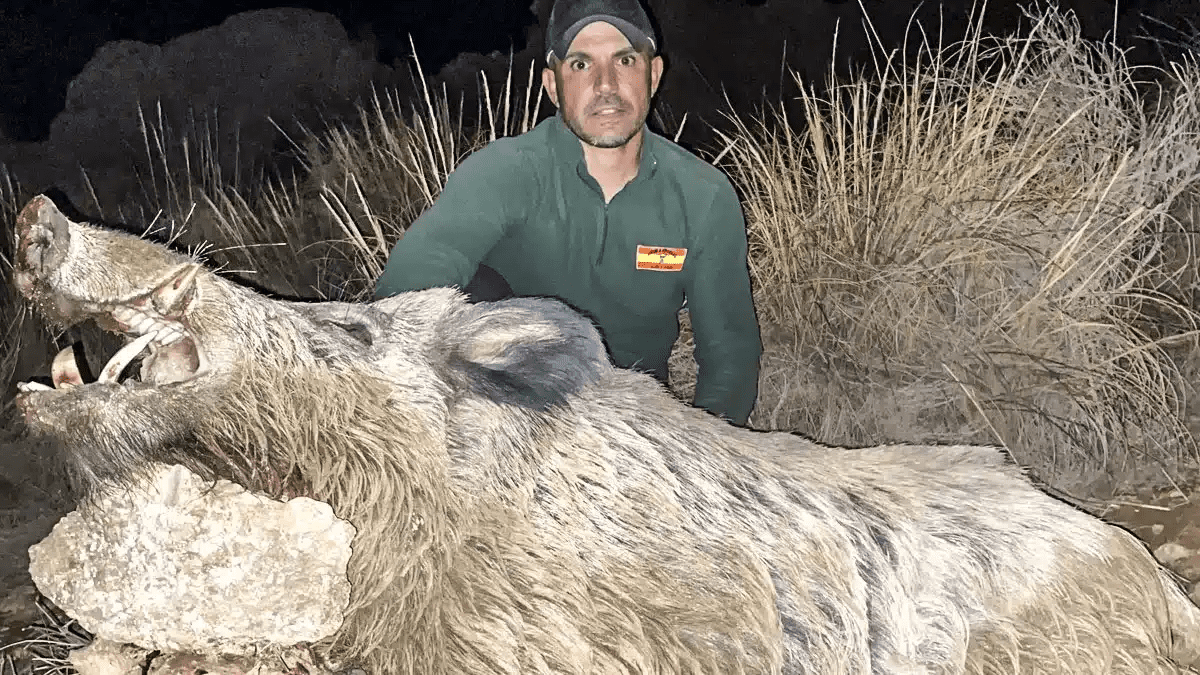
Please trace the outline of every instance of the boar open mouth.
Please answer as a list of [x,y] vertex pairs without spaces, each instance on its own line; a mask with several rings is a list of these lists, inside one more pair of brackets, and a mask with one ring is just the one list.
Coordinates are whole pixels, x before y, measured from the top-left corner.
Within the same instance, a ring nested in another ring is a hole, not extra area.
[[[100,371],[95,383],[119,383],[122,374],[137,357],[143,357],[136,376],[141,383],[158,386],[187,381],[207,371],[207,360],[188,324],[188,311],[195,300],[194,280],[199,266],[189,265],[180,269],[165,282],[153,290],[130,300],[102,308],[91,309],[84,314],[95,319],[103,329],[127,335],[131,340],[113,355]],[[65,389],[86,384],[73,348],[69,346],[58,353],[53,362],[51,376],[54,389]],[[23,382],[17,386],[24,392],[48,390],[52,387],[36,382]]]

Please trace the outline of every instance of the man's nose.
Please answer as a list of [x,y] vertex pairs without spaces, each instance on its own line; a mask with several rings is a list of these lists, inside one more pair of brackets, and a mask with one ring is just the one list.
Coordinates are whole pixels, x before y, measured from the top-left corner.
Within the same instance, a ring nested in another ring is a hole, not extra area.
[[605,92],[616,89],[616,68],[611,64],[604,64],[599,66],[595,69],[596,75],[595,87],[599,91]]

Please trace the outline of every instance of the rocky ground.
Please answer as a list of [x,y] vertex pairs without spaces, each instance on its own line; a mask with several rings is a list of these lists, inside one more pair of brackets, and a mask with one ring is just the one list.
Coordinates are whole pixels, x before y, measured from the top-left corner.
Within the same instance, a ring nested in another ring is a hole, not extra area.
[[1152,496],[1128,498],[1111,503],[1103,516],[1105,520],[1117,524],[1134,533],[1148,545],[1158,560],[1183,578],[1187,589],[1193,600],[1200,604],[1200,523],[1200,490],[1185,494],[1176,488]]

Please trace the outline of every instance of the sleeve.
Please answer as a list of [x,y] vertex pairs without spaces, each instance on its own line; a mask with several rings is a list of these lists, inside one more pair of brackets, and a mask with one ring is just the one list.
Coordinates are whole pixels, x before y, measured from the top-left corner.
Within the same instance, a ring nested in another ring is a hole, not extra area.
[[420,216],[391,250],[385,268],[376,283],[375,296],[380,298],[407,291],[443,286],[466,287],[480,264],[504,234],[509,225],[524,218],[527,205],[516,196],[535,194],[528,186],[533,177],[518,155],[494,143],[470,156],[451,173],[443,190],[433,205]]
[[698,376],[694,403],[739,425],[745,424],[756,401],[760,358],[762,349],[759,328],[752,299],[747,258],[747,240],[744,216],[732,186],[725,182],[716,192],[698,243],[698,253],[686,293],[693,328]]

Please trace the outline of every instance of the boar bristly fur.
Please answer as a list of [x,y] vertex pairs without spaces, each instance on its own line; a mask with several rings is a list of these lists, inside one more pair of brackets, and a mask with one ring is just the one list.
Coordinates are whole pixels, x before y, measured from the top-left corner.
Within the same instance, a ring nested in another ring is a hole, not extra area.
[[617,674],[1184,673],[1197,664],[1200,612],[1135,537],[1037,491],[1001,451],[988,447],[891,445],[858,449],[827,447],[793,434],[744,430],[676,400],[650,376],[610,366],[600,337],[589,321],[552,299],[522,299],[472,304],[452,288],[409,293],[367,304],[286,302],[261,296],[206,269],[197,261],[136,237],[69,221],[39,196],[19,216],[14,280],[44,315],[65,324],[92,318],[104,327],[148,341],[139,377],[82,383],[69,366],[57,367],[53,378],[73,386],[24,388],[17,399],[30,428],[61,439],[72,473],[85,492],[136,478],[150,462],[172,462],[272,493],[302,492],[328,502],[358,529],[348,572],[354,589],[345,623],[326,646],[333,656],[382,674]]

